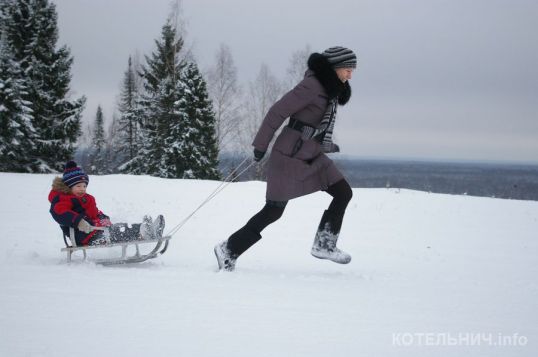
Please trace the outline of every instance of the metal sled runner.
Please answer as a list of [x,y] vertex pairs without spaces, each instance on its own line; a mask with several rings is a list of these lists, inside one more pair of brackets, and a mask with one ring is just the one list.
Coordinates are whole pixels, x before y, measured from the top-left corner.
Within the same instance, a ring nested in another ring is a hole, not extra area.
[[[165,253],[168,247],[169,241],[172,237],[169,235],[158,239],[150,240],[138,240],[104,244],[100,245],[86,246],[77,246],[75,240],[74,229],[70,227],[70,236],[68,237],[71,244],[70,246],[64,236],[66,247],[60,250],[67,253],[67,261],[69,264],[72,260],[72,254],[77,251],[83,251],[83,260],[87,260],[87,250],[105,248],[121,247],[121,256],[116,258],[100,259],[91,260],[91,261],[105,266],[112,265],[138,263],[155,258]],[[144,244],[149,244],[155,244],[154,248],[148,253],[141,255],[139,245]],[[130,246],[134,246],[136,254],[128,256],[127,253],[127,248]]]

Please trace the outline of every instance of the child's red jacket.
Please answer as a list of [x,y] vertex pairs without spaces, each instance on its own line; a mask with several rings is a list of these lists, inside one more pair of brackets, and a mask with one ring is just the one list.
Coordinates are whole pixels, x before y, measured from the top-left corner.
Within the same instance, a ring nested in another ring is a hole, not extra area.
[[63,182],[61,178],[57,177],[53,183],[53,187],[49,194],[48,199],[51,204],[50,208],[50,212],[55,221],[60,225],[65,235],[69,237],[69,227],[75,228],[75,236],[77,244],[86,245],[98,231],[94,231],[88,234],[80,231],[77,229],[80,220],[84,219],[94,226],[110,226],[109,218],[97,208],[95,198],[89,194],[85,194],[80,198],[71,193],[69,188]]

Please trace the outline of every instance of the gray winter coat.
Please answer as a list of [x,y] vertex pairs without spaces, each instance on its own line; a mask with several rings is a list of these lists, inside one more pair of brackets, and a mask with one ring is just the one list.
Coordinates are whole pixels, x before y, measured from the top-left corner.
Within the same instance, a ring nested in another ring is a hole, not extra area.
[[[325,189],[344,178],[332,161],[322,151],[320,143],[313,139],[305,140],[297,153],[292,156],[293,151],[301,137],[301,132],[290,128],[286,126],[277,138],[273,147],[268,161],[267,172],[267,184],[266,199],[274,201],[285,201]],[[318,127],[329,104],[328,96],[325,89],[310,69],[301,82],[272,106],[265,117],[252,145],[258,150],[265,152],[276,131],[283,123],[289,117],[314,127]]]

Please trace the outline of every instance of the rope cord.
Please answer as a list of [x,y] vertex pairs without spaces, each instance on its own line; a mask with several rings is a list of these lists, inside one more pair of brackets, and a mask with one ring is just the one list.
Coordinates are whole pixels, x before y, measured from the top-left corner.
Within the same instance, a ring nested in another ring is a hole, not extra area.
[[170,232],[165,235],[173,236],[193,215],[218,194],[228,185],[232,182],[232,178],[235,174],[238,177],[248,170],[255,162],[254,160],[248,165],[242,169],[239,173],[236,173],[250,158],[247,157],[231,171],[231,172],[217,187],[196,209],[180,222],[180,223],[170,230]]

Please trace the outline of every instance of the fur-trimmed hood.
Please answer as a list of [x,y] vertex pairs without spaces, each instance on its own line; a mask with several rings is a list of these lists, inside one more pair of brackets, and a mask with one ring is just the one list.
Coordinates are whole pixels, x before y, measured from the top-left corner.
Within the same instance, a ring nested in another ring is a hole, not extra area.
[[315,77],[317,78],[325,89],[330,99],[338,97],[338,103],[341,105],[345,105],[349,100],[351,96],[351,88],[348,82],[343,83],[339,78],[326,57],[319,53],[312,53],[309,58],[307,64],[309,69],[314,72]]
[[55,177],[52,184],[52,188],[55,192],[56,191],[66,194],[71,194],[71,189],[64,183],[62,178],[60,177]]

